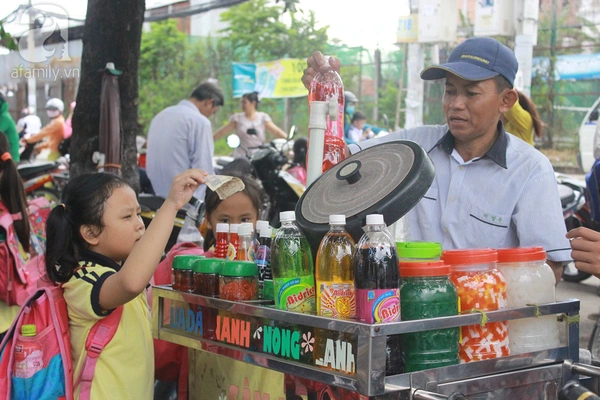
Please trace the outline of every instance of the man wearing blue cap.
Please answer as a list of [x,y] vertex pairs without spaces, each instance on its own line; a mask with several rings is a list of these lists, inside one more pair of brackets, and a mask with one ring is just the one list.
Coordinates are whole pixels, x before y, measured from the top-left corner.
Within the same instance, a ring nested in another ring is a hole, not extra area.
[[[413,140],[421,145],[428,153],[436,168],[435,179],[425,196],[408,214],[409,240],[441,242],[443,249],[498,248],[543,246],[558,282],[562,272],[562,264],[570,260],[570,244],[565,237],[566,229],[553,169],[547,157],[522,140],[506,133],[500,119],[517,101],[518,96],[513,86],[518,64],[514,53],[508,48],[492,38],[476,37],[465,40],[452,51],[446,63],[426,68],[421,74],[423,80],[445,79],[443,105],[446,125],[425,126],[397,131],[386,136],[351,145],[347,148],[353,153],[380,143],[401,139]],[[302,79],[305,85],[309,84],[324,59],[321,53],[315,52],[309,60]],[[331,58],[330,63],[335,68],[340,68],[339,60]]]

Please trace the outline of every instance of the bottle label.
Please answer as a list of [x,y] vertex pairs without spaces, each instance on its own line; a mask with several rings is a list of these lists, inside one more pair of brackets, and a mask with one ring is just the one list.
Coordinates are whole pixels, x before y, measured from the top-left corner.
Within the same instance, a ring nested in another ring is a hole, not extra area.
[[32,348],[25,344],[16,343],[15,348],[15,354],[14,375],[18,378],[29,378],[39,371],[43,368],[43,352],[38,348]]
[[398,288],[392,289],[356,289],[356,300],[357,306],[356,313],[357,319],[361,322],[371,323],[388,322],[398,322],[400,319],[400,297]]
[[275,297],[276,307],[279,309],[300,312],[307,312],[315,310],[315,293],[314,280],[312,275],[295,278],[276,278],[274,281],[276,297]]
[[265,245],[259,246],[255,255],[255,261],[257,265],[258,269],[259,277],[259,281],[269,280],[273,278],[272,273],[270,266],[270,254],[271,252],[269,247]]
[[342,283],[329,281],[327,282],[320,282],[319,289],[319,315],[336,318],[340,317],[349,318],[355,318],[356,314],[356,303],[355,292],[353,283]]

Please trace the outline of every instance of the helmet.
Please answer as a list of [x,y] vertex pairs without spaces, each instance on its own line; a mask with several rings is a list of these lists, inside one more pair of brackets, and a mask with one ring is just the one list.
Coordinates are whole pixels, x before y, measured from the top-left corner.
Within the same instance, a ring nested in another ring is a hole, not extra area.
[[57,98],[52,98],[47,101],[45,108],[48,109],[56,109],[60,111],[62,113],[64,110],[64,105],[63,101]]
[[349,91],[345,91],[345,102],[348,103],[355,103],[359,102],[359,101],[356,95],[353,93]]

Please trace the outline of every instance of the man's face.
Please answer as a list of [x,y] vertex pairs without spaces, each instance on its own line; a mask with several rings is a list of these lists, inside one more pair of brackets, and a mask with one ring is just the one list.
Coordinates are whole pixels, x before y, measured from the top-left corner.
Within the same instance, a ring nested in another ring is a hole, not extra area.
[[495,136],[500,115],[508,110],[505,98],[506,90],[499,94],[494,79],[473,82],[462,79],[448,72],[446,79],[443,101],[443,108],[450,131],[458,142],[468,143],[481,139]]

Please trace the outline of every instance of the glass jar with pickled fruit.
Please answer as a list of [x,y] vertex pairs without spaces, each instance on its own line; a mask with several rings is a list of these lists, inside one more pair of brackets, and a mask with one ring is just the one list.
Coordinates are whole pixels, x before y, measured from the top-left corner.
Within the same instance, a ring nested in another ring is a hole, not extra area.
[[173,258],[172,269],[172,286],[174,290],[189,292],[193,292],[194,289],[193,270],[194,263],[200,258],[204,258],[204,256],[192,255],[178,255]]
[[[551,268],[545,263],[546,254],[542,247],[533,247],[529,248],[498,249],[498,268],[506,279],[508,307],[515,308],[533,304],[537,305],[555,302],[555,277]],[[519,354],[559,347],[559,326],[555,315],[547,315],[538,317],[512,320],[508,321],[508,325],[511,354]]]
[[[431,262],[400,262],[401,286],[400,290],[401,306],[401,321],[458,315],[458,298],[456,289],[449,278],[451,268],[442,261]],[[450,365],[459,364],[458,336],[459,328],[446,328],[403,334],[401,339],[405,372],[410,372]]]
[[231,261],[227,260],[223,262],[219,282],[219,297],[224,300],[241,301],[257,300],[258,296],[258,269],[256,263],[248,261]]
[[[468,249],[464,250],[447,250],[442,253],[442,260],[451,266],[451,273],[450,278],[456,287],[459,299],[459,311],[466,312],[482,312],[498,310],[507,307],[506,286],[505,278],[496,267],[498,256],[497,251],[492,249]],[[482,326],[480,324],[461,327],[459,347],[459,355],[462,363],[502,357],[510,354],[509,345],[508,330],[506,321],[488,322]]]
[[219,297],[219,277],[222,266],[223,260],[216,258],[204,258],[196,261],[194,265],[194,293],[196,294],[213,297]]

